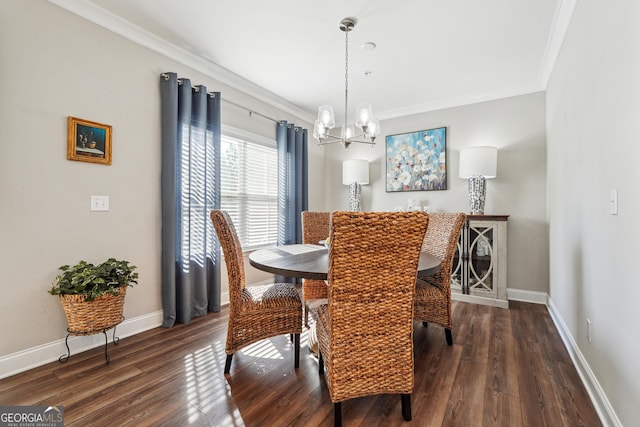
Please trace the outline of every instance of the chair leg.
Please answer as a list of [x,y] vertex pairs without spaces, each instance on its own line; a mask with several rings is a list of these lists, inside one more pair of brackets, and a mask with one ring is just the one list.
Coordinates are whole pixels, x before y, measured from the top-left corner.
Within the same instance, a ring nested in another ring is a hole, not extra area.
[[322,354],[320,351],[319,344],[318,346],[318,359],[319,371],[319,375],[324,375],[324,363],[323,359]]
[[404,420],[409,421],[411,421],[412,417],[411,410],[411,398],[410,394],[401,394],[402,413]]
[[450,328],[445,328],[445,336],[447,344],[447,345],[451,346],[453,342],[452,339],[452,332]]
[[294,334],[294,367],[298,369],[300,362],[300,334]]
[[341,427],[342,425],[342,420],[341,403],[343,402],[337,402],[335,403],[334,404],[334,426],[337,427]]
[[308,319],[309,315],[308,312],[309,308],[307,302],[305,302],[304,305],[304,324],[307,329],[309,329]]
[[228,354],[226,358],[224,373],[227,374],[230,372],[230,368],[232,360],[233,354]]

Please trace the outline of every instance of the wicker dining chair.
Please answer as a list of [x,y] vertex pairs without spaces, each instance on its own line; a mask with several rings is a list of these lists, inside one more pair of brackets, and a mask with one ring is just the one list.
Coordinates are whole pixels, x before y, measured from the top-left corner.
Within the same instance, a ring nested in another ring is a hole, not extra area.
[[423,322],[424,326],[433,323],[444,327],[446,341],[448,345],[452,345],[451,277],[454,258],[460,234],[466,218],[464,213],[429,213],[429,223],[421,251],[427,252],[441,259],[441,267],[438,273],[424,277],[418,277],[416,286],[414,319]]
[[343,400],[379,394],[401,394],[403,419],[411,420],[411,395],[414,385],[413,330],[413,301],[420,251],[429,218],[424,212],[333,212],[331,223],[331,243],[329,251],[328,302],[318,307],[316,328],[319,342],[319,371],[321,375],[326,372],[325,378],[334,407],[335,425],[341,425]]
[[[327,239],[329,235],[331,212],[325,212],[303,211],[301,215],[302,233],[303,231],[302,244],[317,244],[321,241]],[[303,288],[303,297],[305,313],[305,327],[309,327],[308,321],[309,315],[309,301],[317,299],[322,299],[327,298],[327,283],[323,280],[303,279],[302,290]]]
[[210,215],[224,254],[229,278],[229,314],[227,336],[225,349],[227,356],[224,370],[225,374],[229,373],[232,359],[234,352],[248,345],[263,339],[283,334],[293,334],[294,348],[294,367],[299,368],[300,335],[302,331],[302,305],[300,297],[294,284],[284,283],[246,287],[243,255],[240,243],[231,219],[226,211],[218,210],[213,210]]

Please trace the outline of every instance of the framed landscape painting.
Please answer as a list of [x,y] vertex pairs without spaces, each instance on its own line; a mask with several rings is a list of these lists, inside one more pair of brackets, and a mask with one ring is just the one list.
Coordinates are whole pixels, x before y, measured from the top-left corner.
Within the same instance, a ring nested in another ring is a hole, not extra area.
[[447,190],[446,161],[446,127],[437,128],[408,133],[386,136],[386,192],[418,191]]

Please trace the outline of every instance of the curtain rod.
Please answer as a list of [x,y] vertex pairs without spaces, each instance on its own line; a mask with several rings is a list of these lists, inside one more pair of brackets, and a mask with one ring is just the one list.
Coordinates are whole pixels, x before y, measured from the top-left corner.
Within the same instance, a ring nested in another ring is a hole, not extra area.
[[250,117],[254,114],[264,118],[272,121],[275,123],[280,123],[283,121],[281,120],[277,120],[263,114],[250,109],[244,106],[228,100],[224,98],[222,98],[222,102],[228,103],[234,106],[245,110],[249,112]]
[[[247,111],[248,111],[251,118],[254,114],[264,118],[272,121],[275,123],[281,123],[283,120],[277,120],[263,114],[250,109],[244,106],[228,100],[222,97],[222,101]],[[169,80],[169,73],[161,73],[161,75],[165,80]],[[178,80],[178,84],[182,85],[182,80],[180,77]],[[213,92],[210,92],[209,95],[213,95]]]

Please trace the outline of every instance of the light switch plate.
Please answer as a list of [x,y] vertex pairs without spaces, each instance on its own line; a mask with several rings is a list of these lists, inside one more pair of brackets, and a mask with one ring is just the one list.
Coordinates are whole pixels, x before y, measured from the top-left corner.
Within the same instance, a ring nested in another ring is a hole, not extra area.
[[109,211],[109,196],[104,196],[92,195],[91,198],[91,211]]
[[610,214],[613,215],[617,215],[618,213],[618,193],[617,189],[612,189],[610,193]]

